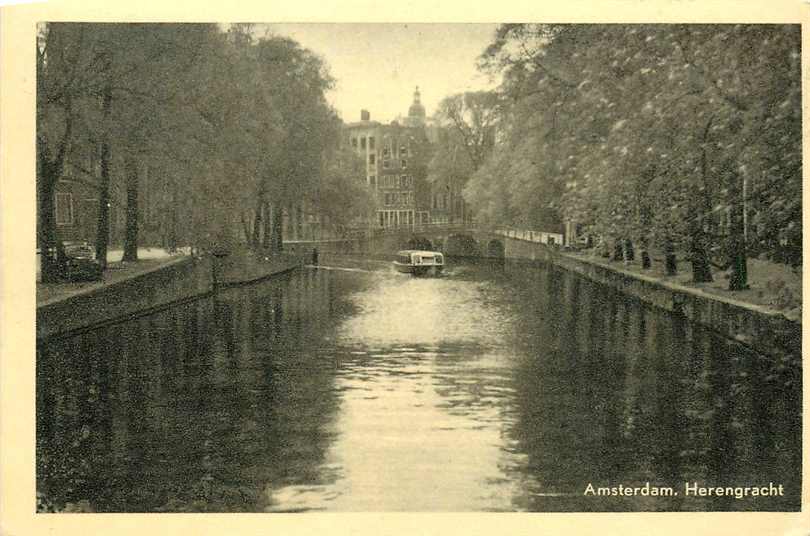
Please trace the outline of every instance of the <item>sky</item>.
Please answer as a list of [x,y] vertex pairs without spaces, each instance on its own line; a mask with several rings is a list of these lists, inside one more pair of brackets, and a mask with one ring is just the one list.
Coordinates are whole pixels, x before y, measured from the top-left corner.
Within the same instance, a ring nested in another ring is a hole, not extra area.
[[370,110],[372,120],[388,122],[400,115],[405,116],[412,101],[415,87],[419,86],[422,101],[428,116],[433,114],[439,101],[445,96],[459,92],[492,88],[495,84],[484,74],[477,71],[475,65],[476,60],[493,38],[496,24],[332,24],[322,23],[290,24],[276,24],[259,25],[254,29],[260,36],[267,29],[276,34],[290,37],[322,57],[327,63],[337,85],[327,97],[345,122],[359,121],[361,108]]

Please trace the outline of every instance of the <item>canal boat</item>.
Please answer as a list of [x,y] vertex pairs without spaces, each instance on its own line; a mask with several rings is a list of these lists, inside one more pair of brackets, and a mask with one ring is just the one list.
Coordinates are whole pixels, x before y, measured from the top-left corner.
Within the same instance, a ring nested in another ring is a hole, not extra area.
[[394,263],[394,267],[398,272],[409,273],[416,276],[425,275],[439,275],[444,267],[444,259],[442,254],[434,251],[418,250],[402,250],[397,253],[397,257]]

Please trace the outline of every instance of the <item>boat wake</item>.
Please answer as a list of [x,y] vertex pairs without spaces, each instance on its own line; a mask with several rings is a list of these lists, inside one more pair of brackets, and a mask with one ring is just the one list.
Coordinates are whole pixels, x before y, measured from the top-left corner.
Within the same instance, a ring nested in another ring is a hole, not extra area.
[[374,273],[380,270],[372,270],[357,268],[338,267],[321,265],[316,265],[308,264],[303,266],[306,268],[322,270],[337,271],[353,272],[368,273]]

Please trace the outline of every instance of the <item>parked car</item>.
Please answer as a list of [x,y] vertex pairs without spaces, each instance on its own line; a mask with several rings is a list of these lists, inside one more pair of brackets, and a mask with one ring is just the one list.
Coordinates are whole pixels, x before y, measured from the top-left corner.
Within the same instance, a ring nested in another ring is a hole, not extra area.
[[57,260],[61,277],[69,282],[88,281],[100,281],[102,278],[102,267],[95,257],[95,250],[86,242],[67,242],[57,246]]

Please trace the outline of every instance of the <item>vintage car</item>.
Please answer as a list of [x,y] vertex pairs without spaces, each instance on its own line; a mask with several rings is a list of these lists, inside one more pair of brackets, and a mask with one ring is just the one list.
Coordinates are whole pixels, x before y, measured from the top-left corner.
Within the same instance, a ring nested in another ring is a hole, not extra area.
[[102,279],[102,267],[95,257],[95,251],[87,242],[66,242],[61,246],[62,252],[57,254],[57,260],[61,277],[69,282],[88,281],[98,281]]

